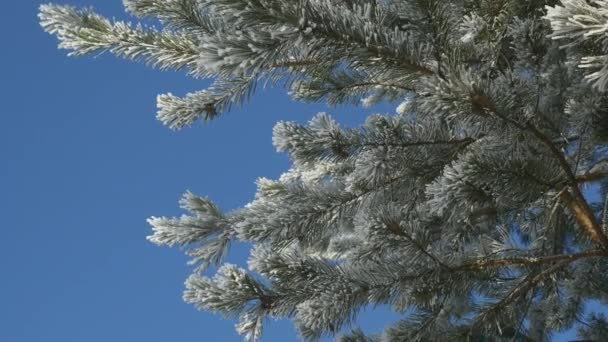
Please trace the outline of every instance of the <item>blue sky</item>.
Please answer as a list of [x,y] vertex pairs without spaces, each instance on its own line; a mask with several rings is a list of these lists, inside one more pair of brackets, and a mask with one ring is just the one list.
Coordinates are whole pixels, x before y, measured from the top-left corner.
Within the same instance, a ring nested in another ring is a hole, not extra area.
[[[37,341],[242,341],[233,330],[234,323],[212,314],[199,312],[181,300],[183,282],[192,270],[186,264],[187,259],[179,249],[157,248],[144,239],[151,232],[144,219],[153,215],[181,215],[177,202],[186,189],[210,197],[226,210],[242,206],[254,197],[256,177],[275,178],[289,167],[287,156],[275,153],[271,140],[272,127],[279,120],[307,121],[324,106],[292,103],[282,89],[260,91],[244,109],[235,111],[206,126],[200,124],[180,132],[171,132],[155,120],[155,98],[158,93],[172,92],[180,95],[206,87],[209,82],[190,79],[180,73],[155,71],[143,65],[120,60],[108,55],[68,59],[65,52],[56,49],[57,41],[39,28],[36,15],[40,0],[5,1],[0,17],[0,37],[4,45],[0,56],[0,97],[2,101],[0,192],[3,233],[0,243],[0,341],[14,342]],[[101,13],[120,19],[128,19],[119,0],[57,0],[61,3],[93,7]],[[290,321],[270,321],[263,341],[291,341],[297,338]],[[368,111],[343,107],[329,110],[339,121],[353,124],[363,121]],[[393,315],[382,310],[364,315],[363,328],[377,332]],[[247,259],[247,246],[242,245],[233,250],[229,261],[242,264]]]

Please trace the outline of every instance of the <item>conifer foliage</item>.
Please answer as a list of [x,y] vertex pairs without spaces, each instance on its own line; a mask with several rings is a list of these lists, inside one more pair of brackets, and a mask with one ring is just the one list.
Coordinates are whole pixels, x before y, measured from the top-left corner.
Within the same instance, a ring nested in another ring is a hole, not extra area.
[[[260,178],[255,199],[242,209],[224,213],[211,200],[187,192],[180,203],[189,215],[150,218],[153,244],[186,247],[196,271],[187,281],[183,299],[197,307],[240,319],[235,329],[248,340],[259,341],[266,318],[290,318],[307,341],[333,334],[343,341],[549,341],[558,330],[577,329],[581,339],[606,339],[607,318],[584,310],[589,301],[608,301],[608,213],[604,198],[608,183],[608,1],[595,0],[123,0],[128,11],[139,18],[159,19],[162,29],[110,20],[90,10],[52,4],[40,6],[41,25],[75,56],[105,51],[161,69],[183,70],[193,77],[213,79],[215,83],[207,89],[180,96],[165,94],[158,97],[158,119],[173,130],[215,118],[246,101],[261,83],[287,88],[294,100],[371,106],[382,101],[400,103],[394,115],[373,115],[359,128],[343,128],[326,113],[317,114],[307,125],[279,121],[272,137],[278,151],[290,154],[293,167],[276,180]],[[404,315],[401,321],[389,324],[385,331],[369,335],[356,328],[357,313],[366,306],[385,304]],[[253,243],[248,270],[223,262],[233,240]],[[209,265],[220,266],[215,277],[203,276]]]

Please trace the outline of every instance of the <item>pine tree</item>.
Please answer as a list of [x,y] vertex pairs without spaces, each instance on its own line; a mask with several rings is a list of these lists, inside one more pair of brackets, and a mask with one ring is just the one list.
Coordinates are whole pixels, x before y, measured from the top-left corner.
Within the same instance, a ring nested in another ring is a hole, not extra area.
[[[260,340],[265,318],[292,318],[304,340],[316,340],[356,325],[357,312],[365,306],[388,304],[404,318],[378,335],[367,336],[358,329],[340,337],[342,341],[549,341],[558,330],[577,329],[581,339],[607,339],[608,319],[601,314],[585,312],[586,302],[608,300],[608,202],[591,195],[608,191],[608,1],[602,0],[291,0],[124,0],[127,10],[139,18],[160,20],[162,29],[107,19],[90,10],[58,5],[41,5],[40,17],[43,28],[56,36],[72,56],[105,51],[161,69],[185,70],[192,77],[214,79],[211,88],[180,97],[168,94],[158,96],[158,119],[176,131],[199,120],[208,121],[245,102],[261,83],[285,87],[295,100],[371,106],[388,102],[399,102],[395,115],[373,115],[359,128],[343,128],[325,112],[315,116],[308,125],[280,121],[272,132],[277,151],[289,153],[293,167],[277,180],[259,178],[256,198],[242,209],[224,213],[211,200],[186,192],[180,204],[190,215],[149,218],[154,233],[147,239],[159,245],[184,246],[197,269],[187,281],[183,299],[201,309],[241,318],[235,329],[248,340]],[[248,270],[222,262],[234,240],[253,243]],[[211,264],[220,268],[212,279],[202,274]]]

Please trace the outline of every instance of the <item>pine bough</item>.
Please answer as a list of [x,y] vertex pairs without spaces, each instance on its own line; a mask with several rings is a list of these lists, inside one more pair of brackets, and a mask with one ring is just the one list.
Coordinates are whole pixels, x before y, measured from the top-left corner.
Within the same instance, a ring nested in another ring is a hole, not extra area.
[[[149,240],[157,244],[186,246],[197,271],[187,280],[184,300],[199,308],[238,318],[237,331],[249,340],[259,340],[266,318],[291,318],[304,340],[339,334],[356,323],[357,312],[369,305],[388,304],[404,318],[381,333],[368,336],[358,329],[340,337],[341,341],[548,341],[556,332],[576,328],[581,338],[599,340],[606,337],[608,322],[605,316],[584,311],[591,299],[604,303],[608,298],[608,245],[605,200],[593,201],[584,189],[589,186],[604,195],[608,187],[606,161],[608,130],[608,1],[562,0],[408,0],[396,1],[354,0],[124,0],[127,10],[140,18],[160,19],[163,29],[109,20],[88,9],[46,4],[39,9],[42,27],[59,38],[61,46],[75,56],[105,51],[127,59],[143,61],[155,68],[185,70],[191,77],[215,79],[212,87],[180,97],[168,94],[158,96],[158,118],[171,129],[180,129],[200,120],[210,120],[248,100],[260,83],[286,87],[295,100],[371,105],[388,101],[401,101],[395,115],[372,115],[361,128],[343,128],[327,114],[318,114],[306,125],[282,121],[275,126],[273,140],[278,151],[288,153],[294,166],[277,180],[259,179],[256,198],[244,208],[226,214],[206,198],[187,193],[180,203],[189,215],[148,219],[154,231]],[[222,262],[233,240],[253,242],[248,271]],[[221,266],[212,279],[201,275],[210,265]]]

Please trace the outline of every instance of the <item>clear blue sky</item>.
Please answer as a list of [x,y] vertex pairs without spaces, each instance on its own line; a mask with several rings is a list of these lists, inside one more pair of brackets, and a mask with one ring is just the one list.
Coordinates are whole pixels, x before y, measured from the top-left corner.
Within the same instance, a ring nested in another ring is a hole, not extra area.
[[[209,82],[190,79],[179,73],[157,71],[107,55],[69,59],[64,51],[57,51],[57,40],[43,32],[35,18],[41,0],[3,1],[0,24],[0,97],[2,101],[0,192],[3,233],[0,240],[0,342],[59,341],[63,342],[130,341],[241,341],[233,327],[234,323],[212,314],[199,312],[181,300],[183,282],[192,270],[186,265],[187,259],[179,249],[157,248],[144,239],[151,232],[144,219],[152,215],[181,215],[177,201],[186,190],[211,197],[224,209],[232,209],[243,205],[253,198],[256,178],[260,176],[275,178],[289,166],[287,157],[276,153],[271,142],[272,127],[277,120],[308,121],[323,106],[292,103],[281,89],[260,92],[244,110],[235,111],[206,126],[201,125],[179,132],[171,132],[155,120],[155,98],[158,93],[171,92],[181,95],[207,86]],[[61,3],[93,7],[101,13],[121,19],[128,19],[119,0],[56,0]],[[289,321],[270,321],[263,341],[296,341],[297,337]],[[340,108],[330,110],[341,122],[360,123],[369,111]],[[382,310],[365,316],[363,327],[370,331],[379,330],[391,315]],[[230,262],[243,263],[247,257],[247,246],[238,246],[230,257]]]

